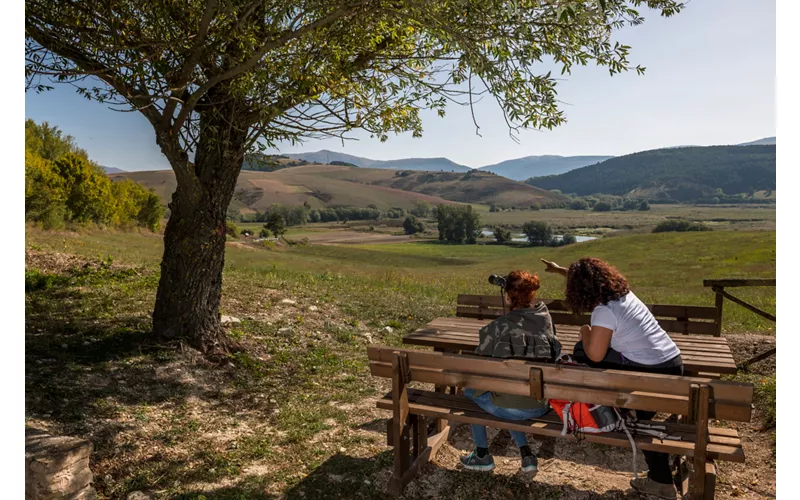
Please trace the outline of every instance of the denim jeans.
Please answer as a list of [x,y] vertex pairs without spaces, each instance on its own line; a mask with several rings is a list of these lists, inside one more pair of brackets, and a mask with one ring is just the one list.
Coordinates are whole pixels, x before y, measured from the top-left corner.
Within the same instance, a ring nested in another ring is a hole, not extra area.
[[[550,407],[535,409],[521,409],[507,408],[496,406],[491,399],[491,393],[487,392],[474,398],[476,391],[467,387],[464,391],[464,395],[472,400],[486,412],[496,417],[508,420],[526,420],[543,416],[550,411]],[[488,448],[488,442],[486,426],[474,424],[471,427],[475,446],[479,448]],[[513,430],[509,432],[518,448],[528,444],[526,434],[522,432]]]

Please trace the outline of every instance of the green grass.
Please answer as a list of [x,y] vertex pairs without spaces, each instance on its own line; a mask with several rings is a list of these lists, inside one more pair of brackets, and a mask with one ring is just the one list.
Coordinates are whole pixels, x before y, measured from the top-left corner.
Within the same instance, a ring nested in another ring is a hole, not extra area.
[[[340,498],[344,495],[381,499],[392,454],[381,450],[383,421],[362,423],[343,405],[356,405],[379,391],[366,363],[364,333],[370,333],[376,343],[400,346],[403,335],[439,316],[453,315],[458,293],[497,293],[486,281],[487,275],[522,268],[541,271],[540,256],[564,264],[587,254],[607,259],[623,270],[639,297],[652,302],[713,305],[713,295],[701,285],[705,277],[775,277],[775,233],[770,231],[648,234],[631,235],[558,248],[532,248],[485,245],[457,246],[429,242],[379,245],[307,246],[249,250],[228,245],[224,275],[222,312],[245,319],[230,334],[250,347],[233,358],[231,367],[209,369],[182,361],[177,345],[161,345],[148,333],[163,245],[157,234],[94,231],[53,233],[28,228],[25,245],[37,254],[58,252],[83,256],[68,268],[50,269],[47,259],[26,267],[26,421],[47,421],[58,433],[89,437],[95,445],[94,471],[102,498],[122,498],[135,489],[156,490],[166,498],[274,498],[285,492],[291,498]],[[447,480],[459,497],[470,498],[499,485],[523,499],[527,490],[513,478],[463,480],[461,473],[446,471]],[[725,307],[725,331],[772,332],[774,325],[732,304]],[[775,311],[775,289],[753,289],[734,292],[768,311]],[[541,296],[560,296],[564,286],[562,277],[543,274]],[[774,408],[774,381],[760,385],[756,382],[758,404]],[[229,485],[207,491],[188,486],[200,482],[221,482]],[[297,307],[284,314],[283,298],[297,300]],[[555,486],[541,494],[559,499],[563,492]],[[275,315],[270,321],[247,319],[262,313]],[[247,472],[253,464],[270,467],[258,473]],[[218,433],[234,434],[228,442],[213,437]],[[330,480],[330,474],[349,478],[340,483]],[[159,376],[178,364],[182,371]],[[371,433],[360,432],[361,425],[370,425]],[[288,326],[291,334],[277,333]]]
[[[715,298],[710,290],[702,286],[703,279],[722,278],[775,277],[775,233],[770,231],[733,232],[720,231],[703,233],[639,234],[599,240],[557,248],[534,248],[485,245],[449,245],[432,242],[393,244],[336,246],[324,245],[299,246],[276,250],[249,251],[229,246],[226,255],[226,287],[237,282],[273,283],[298,295],[344,302],[345,309],[354,317],[380,318],[427,317],[427,311],[445,312],[454,309],[458,293],[496,293],[495,289],[485,281],[488,275],[522,268],[540,272],[542,283],[540,297],[559,297],[563,295],[564,279],[554,275],[542,275],[541,257],[565,265],[583,256],[594,256],[610,261],[626,275],[635,293],[646,302],[712,306]],[[106,256],[155,267],[161,255],[161,243],[158,238],[134,234],[118,233],[60,234],[33,231],[28,233],[28,243],[55,250],[91,256]],[[723,330],[729,332],[752,331],[773,333],[775,324],[729,302],[724,309]],[[775,288],[746,288],[732,292],[766,311],[775,312]]]

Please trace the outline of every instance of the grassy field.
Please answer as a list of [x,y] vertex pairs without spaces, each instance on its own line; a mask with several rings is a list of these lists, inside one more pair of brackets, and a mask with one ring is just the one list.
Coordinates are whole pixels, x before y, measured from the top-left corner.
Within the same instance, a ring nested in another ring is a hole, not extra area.
[[[334,246],[322,245],[259,248],[236,241],[227,246],[222,311],[243,319],[230,333],[247,347],[224,367],[213,366],[180,344],[158,342],[149,331],[162,247],[159,234],[89,230],[78,232],[44,232],[29,226],[26,237],[26,424],[46,431],[87,438],[96,446],[91,464],[100,498],[124,498],[132,491],[143,490],[157,498],[196,500],[384,498],[393,453],[385,446],[386,413],[374,408],[375,397],[388,390],[387,382],[370,378],[364,348],[370,343],[401,345],[402,336],[438,316],[453,314],[457,293],[493,293],[486,275],[521,267],[541,271],[540,256],[565,264],[585,254],[613,261],[627,276],[637,294],[646,301],[711,305],[712,295],[700,285],[704,277],[775,277],[775,233],[770,231],[629,235],[559,248],[517,248],[488,245],[455,246],[427,243]],[[460,427],[435,462],[406,490],[406,498],[422,499],[443,497],[463,499],[591,498],[626,499],[630,451],[558,440],[554,463],[531,483],[515,476],[515,457],[500,458],[494,475],[471,475],[457,470],[458,454],[470,446],[468,427]],[[759,498],[762,493],[774,495],[774,375],[742,375],[759,386],[755,425],[746,429],[748,466],[722,463],[717,498]],[[726,307],[725,331],[765,333],[746,341],[768,344],[775,327],[734,305]],[[774,313],[774,289],[752,289],[740,295]],[[562,278],[544,274],[541,296],[559,296],[563,287]]]
[[623,211],[599,212],[558,209],[531,211],[518,211],[490,212],[486,206],[473,206],[481,212],[481,219],[486,225],[507,224],[519,227],[526,222],[532,220],[540,220],[547,221],[561,230],[567,229],[584,234],[606,233],[610,230],[642,232],[650,230],[660,222],[672,218],[680,218],[704,223],[717,230],[749,230],[760,229],[775,230],[776,212],[774,205],[724,206],[666,205],[652,204],[650,211]]
[[[301,246],[270,250],[236,246],[228,249],[226,256],[226,271],[231,274],[252,275],[268,275],[273,278],[320,281],[334,284],[326,293],[336,293],[336,282],[358,283],[366,295],[381,295],[386,288],[400,292],[408,292],[408,297],[421,296],[441,307],[453,307],[458,293],[487,293],[497,291],[485,282],[488,274],[520,268],[539,271],[543,268],[540,257],[566,264],[582,256],[596,256],[612,262],[627,276],[637,295],[647,302],[695,305],[713,305],[713,294],[702,286],[702,279],[736,277],[775,277],[775,233],[768,231],[721,232],[644,234],[604,239],[558,248],[531,248],[488,245],[445,245],[434,242],[370,245],[328,246],[319,245]],[[156,235],[125,233],[47,233],[34,230],[28,234],[28,244],[47,249],[96,257],[110,256],[114,259],[155,266],[161,255],[161,239]],[[741,308],[731,306],[725,309],[724,326],[725,331],[769,331],[773,325]],[[740,294],[760,307],[775,311],[775,289],[743,289]],[[563,278],[547,275],[542,277],[541,296],[554,297],[563,295]],[[384,306],[388,315],[399,304],[391,301]],[[304,231],[295,231],[291,237],[303,237]],[[367,292],[374,285],[375,292]]]

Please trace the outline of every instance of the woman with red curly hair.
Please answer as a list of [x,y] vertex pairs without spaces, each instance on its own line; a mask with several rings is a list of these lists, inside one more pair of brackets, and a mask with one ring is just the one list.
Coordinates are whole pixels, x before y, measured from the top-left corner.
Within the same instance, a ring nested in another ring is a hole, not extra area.
[[[479,345],[474,354],[499,358],[511,358],[551,362],[560,356],[561,345],[555,337],[555,330],[547,307],[541,302],[534,304],[535,295],[540,285],[538,276],[519,270],[510,273],[506,278],[504,289],[506,300],[510,305],[510,312],[483,327],[479,333]],[[493,416],[509,420],[525,420],[542,416],[550,410],[547,399],[536,400],[523,396],[482,391],[466,388],[464,394]],[[471,425],[475,450],[467,456],[460,459],[466,469],[486,471],[494,469],[494,461],[488,450],[487,431],[484,425]],[[512,437],[520,450],[521,462],[521,471],[534,476],[538,470],[538,460],[529,447],[525,433],[511,430]]]
[[[565,268],[547,260],[541,259],[546,265],[546,271],[566,276],[566,304],[575,313],[591,312],[590,325],[581,326],[579,341],[574,348],[574,356],[577,361],[594,367],[678,375],[683,375],[683,365],[679,348],[663,329],[647,307],[631,291],[627,280],[616,268],[598,258],[583,258]],[[674,499],[676,492],[667,454],[643,451],[649,467],[648,478],[638,478],[631,481],[632,487],[643,493]],[[656,412],[637,411],[637,416],[644,420],[652,419]]]

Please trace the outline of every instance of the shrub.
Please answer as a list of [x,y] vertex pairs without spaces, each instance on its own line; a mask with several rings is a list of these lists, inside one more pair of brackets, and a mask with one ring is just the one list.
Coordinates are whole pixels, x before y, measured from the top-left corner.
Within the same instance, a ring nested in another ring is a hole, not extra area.
[[240,231],[237,225],[233,221],[227,220],[226,223],[226,234],[234,238],[238,238]]
[[577,239],[574,235],[570,234],[564,234],[561,239],[561,244],[566,245],[577,243]]
[[512,240],[512,236],[510,230],[504,229],[500,227],[494,228],[494,237],[497,243],[504,244],[508,243]]
[[647,200],[643,200],[639,205],[638,210],[641,211],[646,211],[650,210],[650,206]]
[[573,210],[587,210],[589,207],[589,205],[585,200],[581,199],[575,199],[570,203],[569,208]]
[[417,233],[424,232],[424,224],[420,221],[413,215],[409,215],[404,221],[403,226],[405,234],[411,235]]
[[259,234],[259,238],[266,239],[264,238],[269,238],[270,234],[270,232],[265,228],[264,228],[260,230]]
[[660,223],[653,229],[652,233],[669,232],[678,232],[701,231],[712,231],[710,227],[703,224],[686,220],[679,220],[673,219],[671,220],[667,220]]
[[612,210],[612,204],[606,201],[598,201],[598,202],[594,204],[593,211],[600,212],[607,212]]

